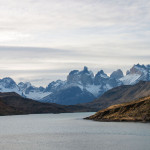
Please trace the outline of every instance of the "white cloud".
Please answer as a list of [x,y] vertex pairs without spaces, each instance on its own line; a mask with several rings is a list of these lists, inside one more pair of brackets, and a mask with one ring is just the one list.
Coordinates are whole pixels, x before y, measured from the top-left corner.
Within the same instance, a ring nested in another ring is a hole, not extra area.
[[135,63],[149,63],[150,53],[150,0],[128,0],[124,1],[116,0],[48,0],[0,0],[0,53],[1,57],[0,64],[0,68],[3,72],[0,77],[12,75],[17,80],[27,77],[28,79],[43,78],[47,80],[50,75],[50,80],[57,79],[57,76],[64,79],[68,71],[74,69],[81,69],[84,65],[88,65],[92,70],[92,68],[96,71],[101,68],[105,69],[109,73],[114,69],[121,68],[125,69]]

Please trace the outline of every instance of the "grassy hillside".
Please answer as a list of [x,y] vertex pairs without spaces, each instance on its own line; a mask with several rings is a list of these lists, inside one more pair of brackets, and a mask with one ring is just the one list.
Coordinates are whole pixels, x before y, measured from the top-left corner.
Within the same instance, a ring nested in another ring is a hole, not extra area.
[[150,120],[150,96],[149,96],[142,98],[138,100],[126,103],[115,105],[113,105],[107,108],[97,112],[97,113],[89,117],[88,117],[84,119],[89,119],[99,121],[132,121],[149,122]]

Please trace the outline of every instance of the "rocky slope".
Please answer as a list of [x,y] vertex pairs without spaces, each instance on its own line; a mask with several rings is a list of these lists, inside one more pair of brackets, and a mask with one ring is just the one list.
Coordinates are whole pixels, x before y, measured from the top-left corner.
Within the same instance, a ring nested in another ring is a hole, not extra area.
[[86,107],[80,106],[66,106],[55,104],[50,104],[37,102],[37,101],[21,97],[20,95],[10,92],[12,93],[0,93],[0,115],[8,115],[25,114],[29,114],[46,113],[56,113],[73,112],[80,112],[88,111],[90,110]]
[[89,102],[93,99],[95,99],[95,97],[89,92],[85,89],[86,90],[82,90],[77,86],[71,86],[71,87],[60,90],[53,93],[48,96],[45,97],[41,100],[45,102],[58,103],[64,105],[62,104],[73,105],[83,103]]
[[123,82],[123,85],[132,85],[138,83],[140,81],[150,81],[150,73],[149,75],[150,71],[150,65],[144,66],[146,65],[142,65],[138,64],[136,65],[135,65],[129,70],[131,71],[127,71],[126,76],[125,76],[121,78],[120,79],[121,82]]
[[95,114],[89,117],[88,117],[84,119],[88,119],[98,121],[135,121],[146,122],[150,122],[150,96],[146,97],[145,97],[138,100],[126,103],[115,105],[113,105],[103,110],[99,111]]
[[134,99],[138,99],[142,97],[144,97],[150,95],[150,82],[148,81],[140,81],[140,82],[134,85],[123,85],[112,89],[106,92],[101,96],[95,100],[91,102],[85,104],[81,104],[82,106],[86,106],[90,107],[96,111],[106,108],[112,105],[119,104],[126,102],[129,102],[133,100]]
[[[117,71],[118,74],[117,79],[110,77],[106,74],[105,74],[103,70],[100,71],[94,76],[93,72],[87,69],[89,68],[85,67],[84,68],[82,71],[75,70],[71,71],[67,77],[67,81],[63,82],[60,83],[62,84],[58,84],[53,82],[53,84],[49,84],[46,91],[50,92],[52,93],[45,97],[40,100],[42,102],[51,102],[59,104],[72,105],[89,102],[93,100],[100,95],[101,95],[106,91],[114,87],[118,86],[122,84],[118,79],[120,75],[119,76],[120,72],[122,77],[123,72],[122,74],[121,70]],[[59,88],[54,88],[54,87],[58,87]],[[57,86],[60,85],[62,86]]]

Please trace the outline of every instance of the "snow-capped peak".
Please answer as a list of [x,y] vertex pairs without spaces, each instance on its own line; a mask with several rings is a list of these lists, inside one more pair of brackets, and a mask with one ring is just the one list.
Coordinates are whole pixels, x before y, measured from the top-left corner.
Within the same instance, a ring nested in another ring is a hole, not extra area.
[[25,82],[27,83],[20,82],[18,85],[21,91],[23,91],[29,87],[32,86],[30,82]]
[[67,83],[71,83],[80,84],[85,86],[89,84],[93,84],[94,75],[92,71],[89,71],[87,67],[85,66],[82,71],[75,70],[71,71],[67,77]]
[[89,68],[85,66],[84,66],[83,70],[78,73],[81,74],[87,74],[91,76],[92,77],[94,77],[94,75],[92,71],[87,69]]
[[123,82],[123,84],[128,85],[136,84],[136,83],[140,81],[140,80],[145,81],[147,80],[147,76],[148,74],[146,66],[138,64],[136,65],[134,65],[126,75],[127,76],[125,76],[119,80]]
[[110,77],[106,75],[108,74],[105,74],[103,70],[101,70],[95,75],[102,78],[108,78]]
[[119,69],[113,72],[112,73],[110,76],[112,78],[114,78],[118,80],[119,79],[123,77],[124,76],[122,71],[123,70]]
[[12,88],[16,87],[16,83],[15,82],[12,78],[7,77],[2,79],[1,78],[0,83],[3,87],[12,89]]
[[8,77],[1,79],[0,82],[0,92],[15,92],[19,94],[20,94],[20,92],[19,88],[13,79],[12,79]]

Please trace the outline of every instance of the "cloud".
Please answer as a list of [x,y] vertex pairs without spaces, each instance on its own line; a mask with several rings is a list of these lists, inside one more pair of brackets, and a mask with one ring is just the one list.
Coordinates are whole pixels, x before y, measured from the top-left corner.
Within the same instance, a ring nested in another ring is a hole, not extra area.
[[46,81],[57,79],[57,77],[64,79],[68,72],[73,69],[81,69],[85,64],[96,72],[101,68],[110,74],[113,69],[121,68],[125,71],[129,67],[136,63],[148,64],[150,56],[150,8],[150,0],[128,0],[124,1],[116,0],[48,0],[0,0],[0,52],[1,58],[0,63],[1,77],[8,76],[13,76],[18,81],[26,78],[33,81],[36,85],[36,80],[46,79],[43,85],[46,85]]
[[66,80],[66,78],[69,72],[74,69],[78,69],[81,70],[85,65],[87,66],[95,73],[101,69],[104,69],[105,72],[109,74],[114,70],[118,69],[119,68],[123,69],[124,72],[128,69],[135,63],[145,63],[145,64],[149,62],[150,55],[142,55],[138,56],[137,54],[131,55],[125,52],[123,56],[119,53],[114,53],[110,51],[110,53],[103,51],[102,53],[98,53],[98,54],[94,52],[92,53],[84,51],[80,52],[81,51],[69,50],[65,50],[45,48],[33,47],[6,47],[2,46],[4,47],[0,47],[0,56],[1,54],[0,64],[1,78],[4,77],[9,76],[13,78],[18,82],[23,81],[30,81],[34,84],[37,85],[41,85],[45,86],[50,82],[54,80],[61,79]]

